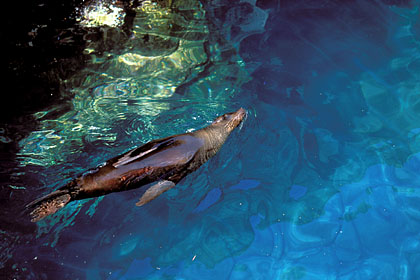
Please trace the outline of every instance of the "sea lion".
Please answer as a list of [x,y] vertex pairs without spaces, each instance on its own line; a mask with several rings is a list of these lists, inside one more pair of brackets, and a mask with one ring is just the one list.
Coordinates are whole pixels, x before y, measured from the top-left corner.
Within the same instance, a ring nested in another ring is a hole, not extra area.
[[147,203],[166,191],[172,188],[187,175],[197,169],[220,150],[229,135],[242,121],[246,115],[246,111],[241,107],[238,111],[222,115],[215,119],[209,126],[195,131],[151,141],[126,153],[109,160],[97,168],[89,170],[59,189],[26,205],[30,209],[34,208],[30,213],[32,222],[36,222],[56,212],[72,201],[101,196],[106,194],[134,189],[155,182],[157,182],[147,189],[136,205],[141,206]]

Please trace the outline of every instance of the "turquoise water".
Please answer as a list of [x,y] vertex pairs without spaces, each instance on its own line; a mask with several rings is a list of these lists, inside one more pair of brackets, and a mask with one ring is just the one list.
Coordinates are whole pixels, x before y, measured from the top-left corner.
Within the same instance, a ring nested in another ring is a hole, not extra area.
[[[37,128],[18,141],[19,150],[13,160],[17,165],[5,171],[11,178],[2,183],[2,196],[0,268],[6,279],[412,279],[420,279],[420,193],[418,172],[420,168],[420,14],[418,1],[327,1],[245,1],[201,3],[193,1],[175,2],[173,10],[157,5],[143,6],[134,19],[134,33],[127,39],[119,26],[102,27],[102,40],[86,40],[85,54],[89,59],[84,68],[62,83],[65,101],[34,114],[38,123]],[[135,190],[72,203],[56,214],[36,224],[30,223],[22,205],[59,187],[82,171],[150,140],[207,126],[216,116],[240,108],[247,108],[248,116],[242,127],[233,133],[217,155],[173,189],[141,208],[134,207],[143,191]],[[2,130],[4,142],[14,138]]]

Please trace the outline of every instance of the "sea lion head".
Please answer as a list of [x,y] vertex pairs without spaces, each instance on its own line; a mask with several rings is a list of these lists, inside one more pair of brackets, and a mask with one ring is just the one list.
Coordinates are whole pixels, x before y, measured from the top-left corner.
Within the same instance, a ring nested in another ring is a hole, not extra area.
[[214,127],[218,127],[223,128],[230,132],[234,129],[242,122],[246,115],[246,110],[242,108],[241,108],[235,112],[227,113],[222,115],[218,117],[212,122],[211,126]]

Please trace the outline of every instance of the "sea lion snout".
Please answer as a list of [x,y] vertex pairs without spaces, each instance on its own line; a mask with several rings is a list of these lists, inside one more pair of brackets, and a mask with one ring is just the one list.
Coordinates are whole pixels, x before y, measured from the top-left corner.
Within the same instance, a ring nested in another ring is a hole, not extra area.
[[225,128],[229,132],[230,132],[238,126],[243,120],[246,116],[246,110],[242,108],[240,108],[235,112],[227,113],[223,115],[220,116],[213,121],[212,125],[217,127],[221,127]]
[[227,113],[220,116],[215,119],[212,123],[213,125],[222,124],[226,124],[230,123],[233,128],[234,128],[243,120],[246,115],[246,110],[242,108],[241,108],[235,112]]
[[240,109],[233,113],[232,112],[230,123],[229,121],[229,126],[231,130],[235,129],[238,125],[239,126],[246,117],[247,113],[245,109],[241,108]]
[[234,118],[238,118],[239,122],[239,123],[243,121],[247,114],[247,111],[243,108],[242,107],[233,114],[235,114]]

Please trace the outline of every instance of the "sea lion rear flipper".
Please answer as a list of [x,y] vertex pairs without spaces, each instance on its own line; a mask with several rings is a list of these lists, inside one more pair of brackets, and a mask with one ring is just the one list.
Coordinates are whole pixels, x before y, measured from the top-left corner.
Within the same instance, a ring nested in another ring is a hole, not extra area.
[[34,201],[26,206],[28,208],[36,207],[31,212],[30,214],[32,222],[37,222],[49,215],[53,214],[66,205],[71,201],[71,197],[68,191],[58,190],[47,195],[41,198]]
[[164,192],[174,187],[175,183],[171,181],[163,180],[157,183],[149,188],[147,190],[136,204],[136,206],[141,206],[145,204],[154,199]]

